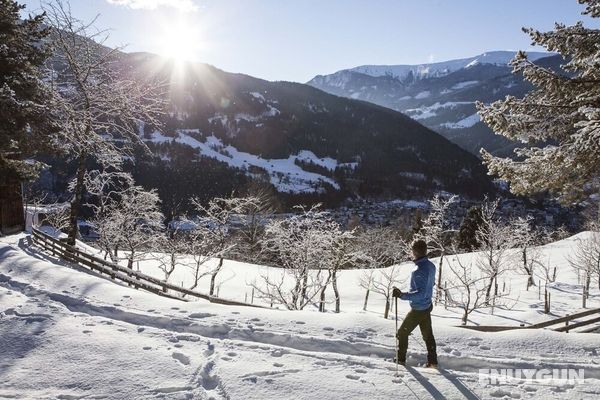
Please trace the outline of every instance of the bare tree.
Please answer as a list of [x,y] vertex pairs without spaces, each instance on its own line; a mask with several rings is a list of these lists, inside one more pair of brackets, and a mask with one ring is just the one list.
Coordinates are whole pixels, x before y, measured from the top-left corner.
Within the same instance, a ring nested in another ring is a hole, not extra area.
[[78,231],[77,220],[83,200],[88,159],[93,159],[105,167],[120,169],[124,156],[131,156],[132,144],[144,146],[139,134],[139,121],[158,125],[156,117],[164,107],[156,85],[128,76],[129,69],[118,65],[122,54],[119,49],[110,49],[102,44],[109,38],[107,33],[94,28],[95,20],[85,23],[72,16],[69,4],[59,0],[43,5],[51,31],[55,57],[51,65],[50,83],[55,90],[54,109],[60,129],[54,139],[67,155],[77,160],[77,168],[70,214],[69,243],[74,244]]
[[455,194],[447,199],[441,198],[437,193],[429,202],[430,208],[429,213],[423,222],[421,228],[415,237],[427,241],[429,253],[435,256],[439,256],[437,284],[436,303],[440,300],[442,291],[442,274],[444,257],[452,247],[451,234],[457,231],[450,226],[449,215],[449,208],[458,200]]
[[198,220],[199,227],[195,239],[200,239],[201,247],[205,247],[213,257],[218,258],[218,263],[216,267],[212,269],[210,282],[209,295],[214,295],[216,278],[223,266],[224,259],[234,248],[232,227],[234,222],[238,222],[243,216],[244,208],[250,204],[254,204],[256,200],[253,198],[214,198],[205,207],[199,199],[193,199],[192,203],[199,215]]
[[476,234],[477,241],[480,245],[480,251],[477,263],[483,275],[489,280],[486,289],[486,303],[489,304],[492,296],[491,291],[499,276],[503,274],[509,267],[507,256],[508,251],[514,247],[515,242],[511,226],[500,221],[496,214],[499,202],[498,200],[490,201],[486,199],[483,203],[481,209],[482,220]]
[[237,245],[236,252],[242,259],[252,262],[256,262],[261,253],[261,243],[265,233],[265,227],[268,221],[273,218],[273,214],[279,209],[276,197],[272,188],[261,183],[254,182],[246,189],[246,194],[242,197],[245,199],[241,211],[244,215],[242,226],[239,230],[239,240]]
[[363,309],[366,311],[368,301],[370,293],[373,289],[373,285],[376,275],[376,270],[388,267],[405,260],[408,259],[408,247],[406,242],[397,231],[390,227],[377,227],[373,228],[367,228],[358,234],[358,244],[367,258],[368,262],[368,269],[364,271],[360,279],[360,284],[366,291]]
[[331,222],[328,231],[323,232],[326,242],[331,245],[325,248],[325,252],[323,253],[324,263],[328,271],[328,277],[322,289],[320,305],[321,310],[324,311],[325,295],[325,291],[330,281],[334,292],[335,308],[336,313],[340,313],[340,298],[337,281],[338,271],[345,268],[358,268],[370,265],[371,261],[369,256],[365,252],[359,245],[354,231],[344,231],[336,222]]
[[[391,304],[391,296],[394,286],[401,286],[406,282],[406,278],[401,278],[401,269],[399,265],[395,264],[390,267],[378,270],[374,274],[371,285],[372,291],[384,296],[385,300],[384,317],[386,319],[388,318]],[[365,286],[366,282],[361,281],[361,286]]]
[[486,301],[486,287],[485,283],[486,277],[480,275],[478,270],[473,268],[472,263],[467,264],[460,261],[460,257],[453,257],[448,266],[451,272],[449,280],[451,285],[446,288],[446,305],[460,308],[463,312],[461,319],[462,324],[466,326],[470,314],[474,311],[489,306],[490,302]]
[[535,286],[534,275],[535,266],[539,264],[541,253],[535,246],[538,242],[539,237],[534,230],[532,226],[533,217],[527,216],[525,217],[518,217],[510,222],[511,229],[515,245],[521,248],[521,269],[526,273],[528,278],[526,287],[528,291],[530,286]]
[[268,253],[282,269],[281,273],[268,273],[261,275],[259,281],[252,283],[259,297],[284,306],[291,310],[301,310],[315,299],[321,292],[324,284],[329,283],[329,278],[324,277],[323,271],[328,269],[329,258],[327,255],[333,243],[331,232],[337,226],[324,212],[319,210],[319,205],[311,208],[297,207],[298,213],[285,219],[270,221],[266,227],[266,234],[263,246],[264,251]]
[[119,193],[116,198],[104,205],[104,212],[96,217],[94,223],[104,241],[104,245],[110,254],[117,254],[117,249],[122,248],[127,254],[128,268],[133,269],[134,261],[139,260],[145,252],[152,248],[162,229],[163,216],[159,209],[160,200],[155,190],[148,191],[138,186],[132,186]]
[[586,236],[577,238],[577,242],[571,254],[567,255],[567,260],[569,263],[579,276],[583,275],[583,294],[584,298],[589,297],[589,292],[592,279],[595,275],[598,279],[598,287],[600,290],[600,232],[589,231],[585,233]]

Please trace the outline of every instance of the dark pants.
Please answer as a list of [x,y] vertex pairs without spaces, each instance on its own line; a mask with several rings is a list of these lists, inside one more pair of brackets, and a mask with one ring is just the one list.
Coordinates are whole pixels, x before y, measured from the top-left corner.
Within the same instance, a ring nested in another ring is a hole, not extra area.
[[432,331],[431,314],[433,306],[430,306],[430,308],[426,310],[413,310],[409,311],[399,329],[397,334],[398,342],[398,349],[397,360],[403,364],[406,360],[406,356],[408,345],[408,338],[411,332],[418,326],[420,327],[421,333],[426,345],[428,353],[428,362],[431,363],[437,364],[437,358],[435,338]]

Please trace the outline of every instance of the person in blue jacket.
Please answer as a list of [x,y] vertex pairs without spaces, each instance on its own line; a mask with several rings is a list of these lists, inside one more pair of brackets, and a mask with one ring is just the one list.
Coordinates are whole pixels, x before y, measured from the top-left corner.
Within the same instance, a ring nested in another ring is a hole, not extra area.
[[408,338],[411,333],[418,325],[426,345],[428,353],[426,367],[437,368],[437,357],[435,340],[432,329],[431,317],[433,288],[435,284],[435,266],[427,257],[427,243],[422,240],[415,240],[411,246],[415,264],[418,266],[412,273],[409,292],[403,292],[394,286],[392,295],[401,299],[409,301],[411,308],[397,332],[398,345],[397,362],[404,366],[406,362],[406,356],[408,344]]

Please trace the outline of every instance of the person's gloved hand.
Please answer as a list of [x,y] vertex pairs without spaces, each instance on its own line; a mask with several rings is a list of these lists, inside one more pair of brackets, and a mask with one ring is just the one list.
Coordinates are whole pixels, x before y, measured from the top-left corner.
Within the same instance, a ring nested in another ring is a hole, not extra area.
[[394,286],[393,289],[392,293],[392,297],[396,297],[400,298],[403,293],[400,289]]

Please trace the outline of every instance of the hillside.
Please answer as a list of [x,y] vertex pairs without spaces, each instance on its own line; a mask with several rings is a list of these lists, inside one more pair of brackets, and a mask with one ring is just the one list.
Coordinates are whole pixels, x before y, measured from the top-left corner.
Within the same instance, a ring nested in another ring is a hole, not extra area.
[[[312,79],[308,84],[333,94],[350,98],[364,100],[402,112],[467,150],[477,155],[482,147],[498,155],[511,155],[514,144],[502,137],[496,135],[485,125],[481,123],[475,109],[475,101],[482,101],[487,103],[503,98],[507,95],[522,96],[532,87],[519,76],[511,73],[512,69],[508,64],[515,52],[489,52],[478,56],[433,64],[388,66],[364,66],[340,71],[330,75],[319,75]],[[548,53],[528,53],[531,60],[557,70],[563,59]]]
[[[119,284],[47,256],[30,243],[26,235],[3,237],[0,243],[0,398],[144,398],[283,399],[390,398],[394,396],[412,398],[475,398],[592,398],[600,393],[600,369],[597,363],[598,339],[595,333],[564,333],[547,330],[520,330],[495,333],[485,333],[458,328],[460,313],[454,308],[435,307],[432,315],[441,368],[439,372],[419,368],[425,353],[417,331],[409,341],[409,366],[400,368],[399,375],[395,376],[395,365],[385,360],[394,353],[394,321],[382,319],[383,297],[373,294],[366,312],[362,311],[364,291],[356,281],[362,270],[342,271],[340,277],[342,312],[289,311],[218,305],[204,301],[186,302],[160,297]],[[525,276],[510,273],[506,278],[512,285],[513,308],[497,308],[493,316],[486,310],[474,313],[470,324],[490,323],[513,326],[546,320],[536,290],[524,291]],[[557,281],[550,287],[556,316],[574,312],[580,308],[580,285],[563,258],[585,234],[580,235],[540,248],[557,268]],[[585,383],[549,379],[539,382],[525,382],[517,379],[491,385],[480,379],[479,368],[568,368],[584,369]],[[226,269],[218,280],[222,297],[243,298],[248,289],[247,283],[269,268],[226,261]],[[593,286],[588,307],[600,307],[599,290]],[[400,302],[399,313],[402,317],[407,311],[406,302]],[[151,273],[153,266],[142,263],[141,269]],[[410,273],[410,265],[403,265],[406,274]],[[475,254],[459,256],[466,261]]]
[[477,198],[492,189],[491,183],[478,159],[419,123],[397,112],[368,103],[334,96],[303,84],[284,82],[270,82],[239,74],[228,73],[204,64],[174,65],[152,54],[124,54],[122,63],[140,79],[160,78],[169,80],[171,112],[164,120],[165,128],[160,132],[149,126],[142,127],[141,132],[158,157],[145,163],[142,167],[152,169],[161,164],[195,162],[201,157],[242,172],[247,177],[270,182],[279,192],[292,195],[329,194],[344,197],[351,195],[412,198],[443,190]]

